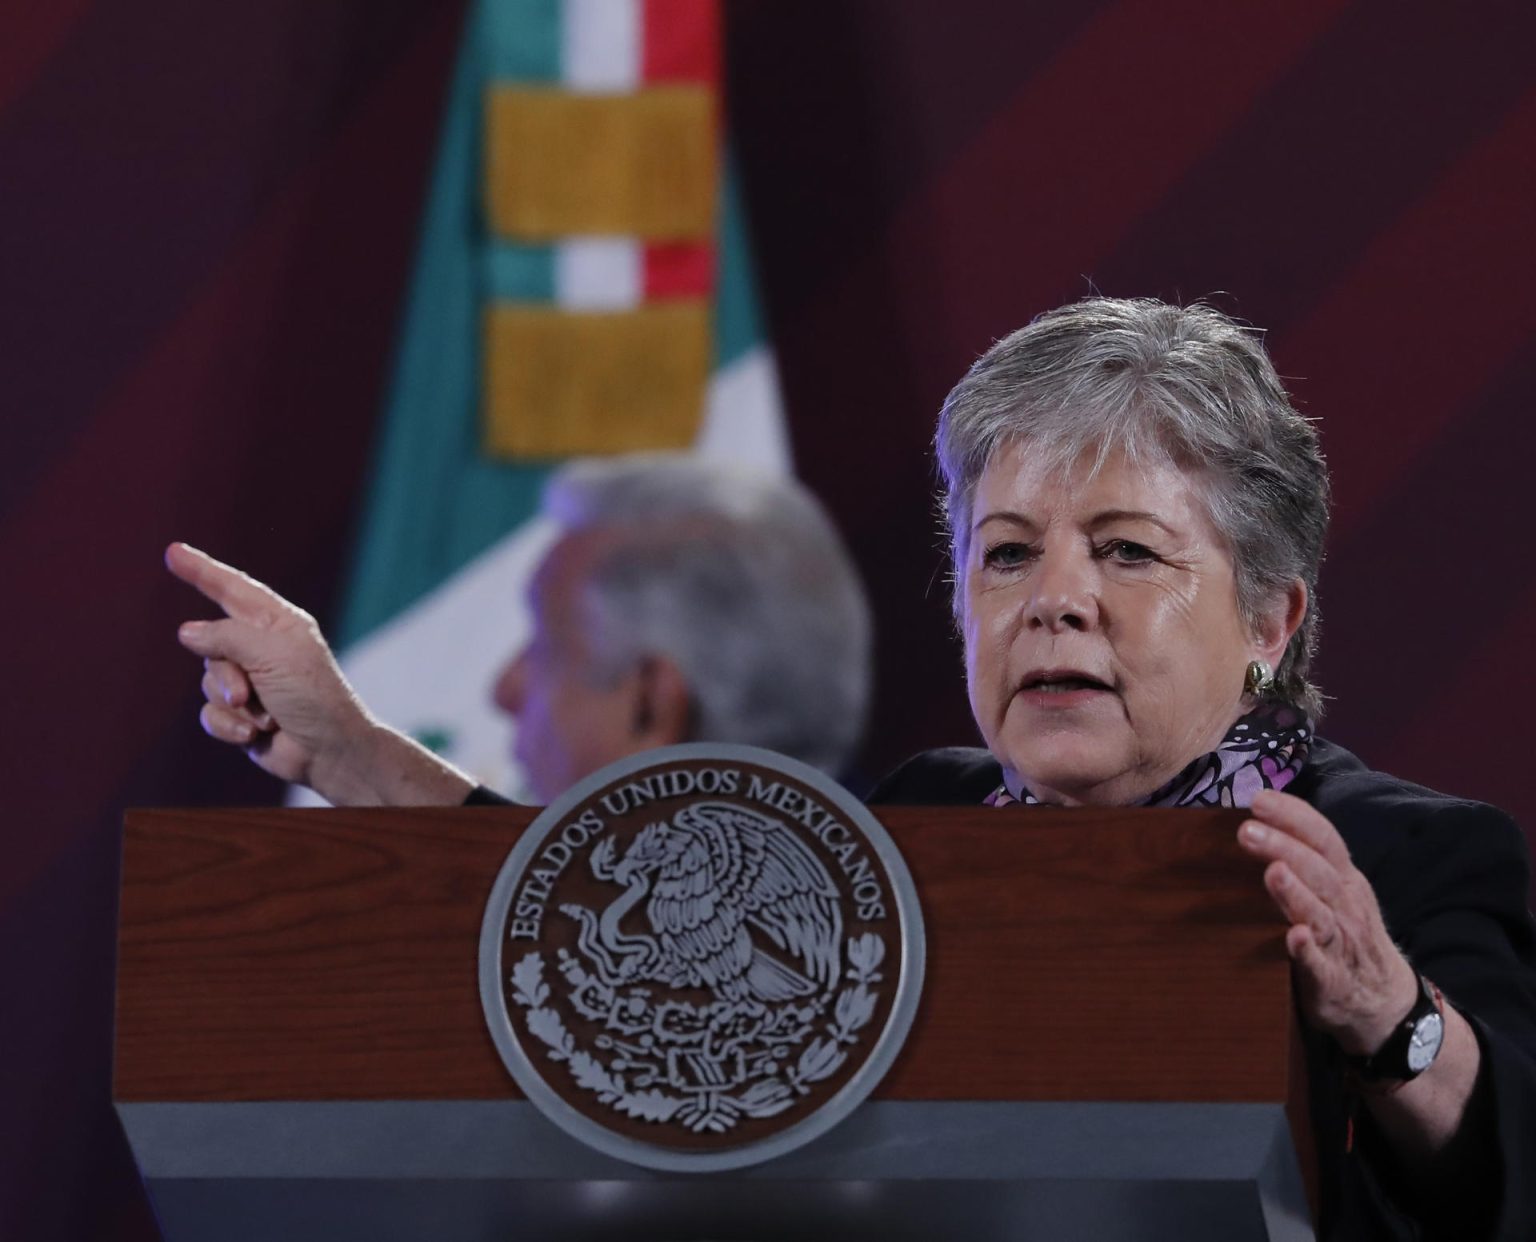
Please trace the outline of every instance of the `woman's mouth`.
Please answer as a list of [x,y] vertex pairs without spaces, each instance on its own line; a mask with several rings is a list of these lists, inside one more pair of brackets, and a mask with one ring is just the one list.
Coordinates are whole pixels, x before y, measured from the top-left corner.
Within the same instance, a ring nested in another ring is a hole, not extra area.
[[1112,691],[1112,686],[1105,681],[1079,670],[1044,670],[1029,674],[1020,685],[1019,693],[1031,702],[1041,706],[1064,707],[1080,705]]

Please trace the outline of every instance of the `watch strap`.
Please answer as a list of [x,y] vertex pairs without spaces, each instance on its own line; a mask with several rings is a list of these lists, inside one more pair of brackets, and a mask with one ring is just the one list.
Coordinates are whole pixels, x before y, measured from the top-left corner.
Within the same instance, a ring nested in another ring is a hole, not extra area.
[[1418,975],[1419,993],[1411,1010],[1393,1029],[1392,1033],[1379,1049],[1369,1056],[1345,1055],[1344,1059],[1356,1079],[1365,1084],[1402,1084],[1415,1078],[1432,1064],[1434,1059],[1414,1069],[1409,1062],[1409,1052],[1413,1038],[1423,1020],[1432,1014],[1443,1015],[1444,998],[1438,987],[1422,975]]

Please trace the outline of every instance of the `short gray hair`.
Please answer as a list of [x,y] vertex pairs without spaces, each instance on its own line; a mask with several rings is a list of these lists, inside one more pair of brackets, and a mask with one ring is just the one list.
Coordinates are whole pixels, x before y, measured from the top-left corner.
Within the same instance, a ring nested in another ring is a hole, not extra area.
[[957,614],[975,488],[998,449],[1023,441],[1052,468],[1068,468],[1091,450],[1095,469],[1117,448],[1134,462],[1167,462],[1198,473],[1210,517],[1232,555],[1240,613],[1251,627],[1296,578],[1308,587],[1308,611],[1277,669],[1274,696],[1318,716],[1323,699],[1308,677],[1319,628],[1317,585],[1328,521],[1329,482],[1315,427],[1293,408],[1258,333],[1203,303],[1182,307],[1154,300],[1093,298],[1051,310],[992,346],[951,391],[940,414],[935,443],[954,572]]
[[691,455],[657,453],[573,462],[553,475],[544,493],[543,510],[569,530],[597,530],[616,539],[615,547],[601,555],[585,587],[598,679],[617,678],[646,656],[665,655],[681,669],[694,696],[694,740],[748,743],[774,749],[835,774],[846,769],[860,740],[869,698],[872,630],[868,601],[849,554],[827,514],[804,487],[792,480],[721,465]]

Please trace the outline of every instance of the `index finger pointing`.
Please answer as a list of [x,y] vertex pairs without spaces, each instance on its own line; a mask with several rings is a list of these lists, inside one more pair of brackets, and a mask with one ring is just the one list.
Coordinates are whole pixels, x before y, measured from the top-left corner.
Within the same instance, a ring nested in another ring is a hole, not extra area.
[[165,564],[172,573],[221,607],[230,616],[248,618],[267,616],[284,605],[283,599],[269,588],[242,572],[185,543],[172,543],[166,549]]
[[1335,827],[1322,813],[1299,797],[1274,790],[1263,790],[1254,797],[1250,812],[1253,818],[1282,831],[1310,846],[1336,867],[1346,867],[1351,863],[1348,848]]

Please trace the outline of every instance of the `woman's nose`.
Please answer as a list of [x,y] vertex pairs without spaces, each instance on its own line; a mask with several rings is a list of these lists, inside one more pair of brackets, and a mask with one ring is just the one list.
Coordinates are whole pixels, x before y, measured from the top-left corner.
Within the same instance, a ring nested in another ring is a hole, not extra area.
[[505,665],[496,679],[492,697],[495,705],[503,711],[514,716],[521,710],[525,700],[528,653],[525,648]]
[[1030,582],[1033,588],[1028,604],[1030,624],[1054,632],[1066,630],[1086,630],[1094,628],[1098,622],[1097,577],[1091,557],[1065,552],[1052,556],[1048,551],[1040,560]]

